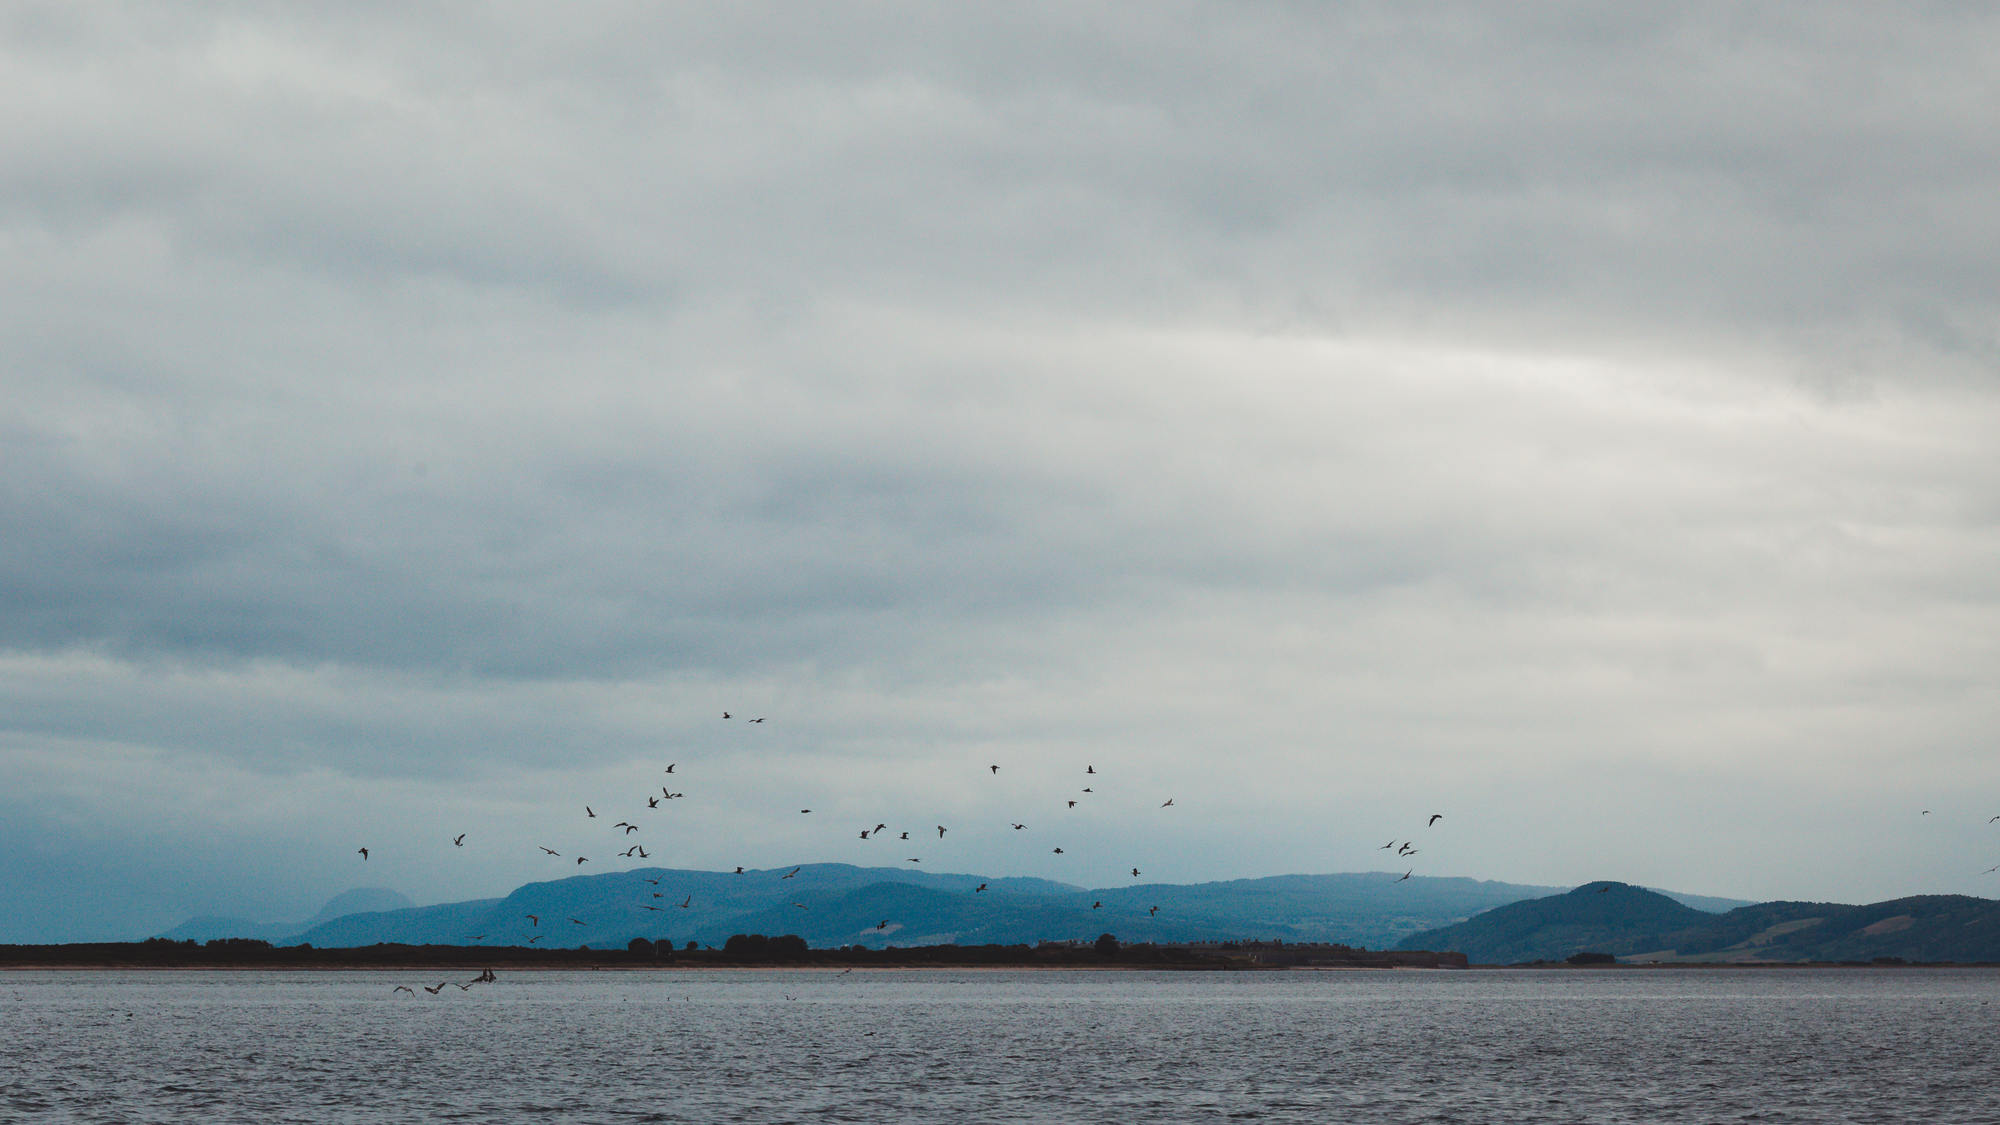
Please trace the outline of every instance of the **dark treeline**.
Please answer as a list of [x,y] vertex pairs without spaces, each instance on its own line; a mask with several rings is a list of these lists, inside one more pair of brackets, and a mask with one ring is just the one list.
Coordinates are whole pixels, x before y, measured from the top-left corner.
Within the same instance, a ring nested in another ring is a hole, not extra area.
[[154,938],[142,942],[45,945],[0,945],[0,965],[18,967],[187,968],[399,968],[416,966],[572,969],[612,968],[786,966],[805,967],[989,966],[1006,967],[1120,967],[1209,970],[1306,966],[1373,967],[1464,967],[1462,956],[1414,951],[1375,951],[1339,946],[1249,942],[1190,946],[1123,944],[1107,933],[1094,942],[993,945],[812,949],[798,935],[737,934],[717,948],[637,937],[618,949],[385,944],[321,949],[308,945],[276,946],[257,939],[217,939],[202,943]]

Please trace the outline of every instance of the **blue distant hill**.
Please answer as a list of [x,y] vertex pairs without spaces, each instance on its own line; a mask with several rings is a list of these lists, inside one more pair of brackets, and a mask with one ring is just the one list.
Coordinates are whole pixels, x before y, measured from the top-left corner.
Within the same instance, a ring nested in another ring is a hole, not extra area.
[[580,876],[524,885],[505,897],[419,907],[366,904],[351,912],[295,926],[225,932],[227,920],[197,919],[163,935],[176,938],[257,937],[279,944],[310,943],[319,947],[360,946],[379,942],[610,947],[638,938],[719,945],[734,933],[798,934],[815,947],[1033,943],[1048,940],[1091,940],[1108,931],[1127,942],[1277,939],[1385,948],[1414,933],[1455,922],[1500,905],[1549,894],[1555,888],[1456,878],[1416,877],[1405,881],[1391,872],[1278,876],[1187,885],[1147,883],[1092,889],[1042,879],[931,873],[833,863],[733,873],[658,868]]

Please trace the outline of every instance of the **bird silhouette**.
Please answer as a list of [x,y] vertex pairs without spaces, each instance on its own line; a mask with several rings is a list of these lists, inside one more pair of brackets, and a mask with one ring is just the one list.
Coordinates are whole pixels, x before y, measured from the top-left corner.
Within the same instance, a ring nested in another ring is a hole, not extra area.
[[532,925],[539,926],[539,919],[538,915],[532,914],[528,914],[524,915],[529,919]]
[[905,841],[909,840],[909,834],[906,830],[900,833],[899,839]]
[[453,845],[461,848],[466,834],[460,834],[453,838]]
[[681,909],[687,909],[691,907],[691,894],[689,894],[679,906]]
[[568,920],[577,925],[585,925],[586,923],[581,920],[571,916]]
[[587,818],[594,818],[597,816],[588,804],[586,807]]
[[1025,829],[1025,825],[1021,823],[1017,823],[1009,822],[1012,823],[1012,828],[1017,831]]
[[1090,787],[1084,787],[1081,791],[1085,793],[1092,793],[1095,791]]
[[802,868],[796,866],[794,869],[780,877],[783,879],[788,879],[792,878],[798,874]]
[[978,893],[983,892],[988,889],[988,884],[983,882],[976,887],[973,892]]
[[587,862],[587,857],[577,856],[575,860],[576,865],[580,865]]
[[1071,799],[1066,802],[1068,808],[1073,808],[1077,806],[1077,801]]
[[648,796],[647,803],[649,809],[656,809],[661,798]]
[[1393,839],[1375,850],[1387,850],[1395,847],[1396,843]]
[[946,831],[946,827],[939,825],[937,829],[940,839],[944,838]]
[[808,814],[813,810],[807,809],[800,809],[801,814]]
[[1437,820],[1443,818],[1443,814],[1432,814],[1427,823],[1427,827],[1433,826]]
[[1094,766],[1087,765],[1086,770],[1086,774],[1095,774]]
[[744,874],[746,870],[741,866],[736,866],[733,873],[739,875]]
[[883,920],[878,923],[876,928],[879,930],[885,930],[888,924],[888,920]]
[[538,846],[541,851],[551,856],[560,857],[562,854],[544,846]]
[[999,768],[997,764],[988,766],[992,774],[997,775],[998,770]]
[[732,717],[729,711],[724,711],[721,716],[725,719],[729,719]]
[[448,982],[442,982],[435,987],[429,986],[423,986],[426,992],[433,995],[439,994]]
[[1054,848],[1052,854],[1058,854],[1056,855],[1064,854],[1063,849],[1059,847]]
[[1149,909],[1149,915],[1157,915],[1160,909],[1156,904]]
[[363,847],[358,849],[358,855],[359,853],[366,862],[369,855],[369,848]]
[[922,859],[913,857],[908,859],[907,858],[907,862],[916,863],[920,863]]
[[1165,801],[1161,807],[1170,807],[1174,805],[1174,799],[1170,797],[1167,801]]
[[757,717],[748,721],[752,723],[763,723],[767,720],[763,717]]
[[406,985],[397,985],[391,992],[403,992],[414,996],[414,991]]
[[1130,874],[1134,877],[1138,877],[1142,874],[1139,868],[1133,867]]
[[659,912],[663,908],[649,904],[640,904],[642,909],[650,911]]
[[1100,909],[1102,906],[1101,900],[1093,902],[1091,909]]
[[672,763],[662,772],[669,774],[674,773],[677,763]]
[[870,838],[870,834],[869,830],[865,829],[860,831],[859,836],[860,839],[866,840]]
[[534,935],[529,940],[529,944],[532,944],[541,940],[543,935]]
[[1397,882],[1406,881],[1410,879],[1414,869],[1410,869],[1410,871],[1406,871],[1405,875],[1396,880]]

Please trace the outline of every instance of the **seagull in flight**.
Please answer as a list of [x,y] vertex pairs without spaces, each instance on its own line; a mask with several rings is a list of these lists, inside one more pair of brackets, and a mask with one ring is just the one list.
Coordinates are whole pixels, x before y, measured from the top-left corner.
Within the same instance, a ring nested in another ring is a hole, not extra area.
[[1174,799],[1170,797],[1168,800],[1163,803],[1162,808],[1174,806]]
[[1012,823],[1012,828],[1017,831],[1025,829],[1025,825],[1021,823],[1017,823],[1009,822]]
[[683,909],[687,909],[691,907],[691,892],[678,907]]
[[906,831],[902,831],[899,837],[900,840],[907,841],[909,838],[909,833]]
[[790,879],[797,875],[802,869],[801,867],[795,867],[794,869],[781,877],[781,879]]
[[1427,827],[1433,826],[1438,819],[1442,819],[1444,814],[1432,814],[1427,823]]
[[997,764],[989,765],[989,768],[992,774],[997,775],[998,770],[999,768]]
[[988,888],[988,884],[983,882],[974,889],[974,893],[984,892]]
[[1410,879],[1413,872],[1413,868],[1406,872],[1405,875],[1396,880],[1397,882],[1406,881]]
[[410,989],[407,985],[396,985],[392,992],[404,992],[414,996],[414,990]]
[[1067,801],[1067,807],[1072,809],[1077,806],[1078,801],[1072,799]]
[[1093,910],[1100,909],[1102,906],[1101,900],[1093,901],[1092,908]]
[[1131,875],[1138,878],[1141,874],[1141,870],[1134,866],[1131,870]]
[[942,839],[946,832],[946,827],[939,825],[937,829],[940,839]]
[[726,720],[731,718],[731,713],[725,710],[722,714],[722,717]]
[[735,867],[733,874],[740,875],[746,873],[743,867],[739,865]]
[[1395,847],[1396,843],[1393,839],[1381,846],[1376,850],[1387,850]]
[[369,858],[369,848],[363,847],[358,849],[358,854],[360,854],[365,861]]
[[859,839],[866,840],[870,838],[870,832],[866,829],[862,829],[859,834]]
[[1064,853],[1063,849],[1058,847],[1053,849],[1053,854],[1059,855]]
[[544,846],[538,846],[540,850],[549,855],[552,856],[560,857],[561,853],[555,851]]
[[756,723],[761,724],[767,720],[763,717],[760,717],[747,720],[751,723]]
[[668,767],[665,768],[664,773],[671,774],[675,772],[675,767],[678,763],[671,763]]
[[1086,770],[1086,774],[1095,774],[1094,766],[1087,765]]
[[464,838],[466,834],[463,833],[453,838],[453,844],[457,847],[462,847]]
[[532,914],[528,914],[524,915],[529,919],[532,925],[539,926],[539,919],[538,915]]
[[587,862],[587,857],[580,856],[575,858],[576,865],[580,865]]
[[595,818],[597,814],[595,814],[593,809],[590,806],[586,805],[587,818]]
[[571,916],[569,919],[572,923],[579,925],[585,925],[586,923],[581,920]]

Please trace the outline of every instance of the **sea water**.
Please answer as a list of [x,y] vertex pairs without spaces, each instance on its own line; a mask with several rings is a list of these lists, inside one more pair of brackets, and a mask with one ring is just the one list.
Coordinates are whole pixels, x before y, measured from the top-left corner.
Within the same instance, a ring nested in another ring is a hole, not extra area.
[[102,1122],[1183,1122],[2000,1122],[2000,970],[1890,968],[1289,972],[501,972],[496,982],[422,991],[470,972],[20,971],[0,974],[0,1120]]

